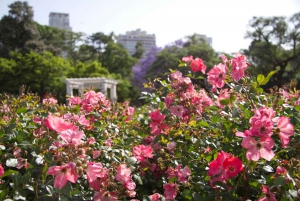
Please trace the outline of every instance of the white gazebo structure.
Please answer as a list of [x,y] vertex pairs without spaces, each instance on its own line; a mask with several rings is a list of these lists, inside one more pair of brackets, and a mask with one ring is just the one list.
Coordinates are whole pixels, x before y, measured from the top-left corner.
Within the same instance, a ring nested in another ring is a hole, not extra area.
[[66,89],[67,95],[72,96],[73,96],[73,89],[78,89],[79,95],[78,93],[79,96],[83,95],[84,91],[84,89],[88,89],[92,88],[95,90],[99,90],[108,98],[106,99],[110,99],[115,102],[117,101],[116,85],[118,84],[118,81],[116,80],[103,77],[93,77],[89,78],[67,78],[65,82],[66,82]]

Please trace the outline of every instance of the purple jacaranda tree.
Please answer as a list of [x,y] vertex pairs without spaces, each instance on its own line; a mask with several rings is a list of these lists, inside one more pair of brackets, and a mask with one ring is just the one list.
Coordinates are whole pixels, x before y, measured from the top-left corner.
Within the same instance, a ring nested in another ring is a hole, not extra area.
[[165,49],[171,50],[174,47],[180,48],[184,47],[185,43],[182,39],[178,39],[173,42],[169,44],[168,44],[163,48],[155,46],[152,47],[149,52],[148,51],[144,57],[140,59],[139,63],[134,66],[133,69],[133,75],[132,84],[140,89],[140,91],[146,91],[148,90],[144,88],[143,84],[148,82],[148,81],[147,77],[145,77],[147,72],[151,66],[154,61],[156,60],[156,56],[158,53],[159,52]]
[[163,48],[166,49],[172,49],[174,47],[180,48],[185,47],[183,46],[187,43],[181,39],[177,39],[179,40],[175,40],[174,42],[168,44]]
[[141,58],[138,64],[136,64],[133,68],[133,75],[132,84],[140,89],[140,91],[145,91],[146,89],[142,85],[148,81],[147,78],[145,78],[146,73],[150,67],[152,63],[156,60],[156,56],[158,52],[162,50],[162,48],[155,46],[154,46],[146,53],[145,57]]

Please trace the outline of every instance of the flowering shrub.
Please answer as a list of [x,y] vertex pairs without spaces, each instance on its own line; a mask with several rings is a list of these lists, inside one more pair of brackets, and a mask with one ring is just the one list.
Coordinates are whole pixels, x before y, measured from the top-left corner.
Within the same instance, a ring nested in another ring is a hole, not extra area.
[[70,97],[67,105],[58,105],[54,99],[45,99],[40,105],[38,98],[32,94],[23,94],[17,98],[2,95],[0,109],[0,153],[1,157],[0,174],[0,200],[112,200],[141,200],[146,201],[175,200],[299,200],[300,177],[299,144],[299,92],[293,89],[286,90],[280,89],[265,93],[261,87],[266,84],[275,71],[266,76],[260,75],[256,78],[249,77],[244,71],[249,67],[245,56],[238,53],[235,57],[229,59],[222,55],[222,63],[216,65],[207,73],[205,64],[200,58],[184,57],[179,65],[190,69],[196,73],[207,74],[207,81],[211,86],[211,92],[192,84],[194,80],[202,78],[196,74],[182,75],[180,71],[171,72],[167,80],[155,80],[161,85],[152,93],[144,93],[144,97],[149,103],[140,108],[130,107],[128,103],[113,103],[100,92],[88,91],[81,97]]

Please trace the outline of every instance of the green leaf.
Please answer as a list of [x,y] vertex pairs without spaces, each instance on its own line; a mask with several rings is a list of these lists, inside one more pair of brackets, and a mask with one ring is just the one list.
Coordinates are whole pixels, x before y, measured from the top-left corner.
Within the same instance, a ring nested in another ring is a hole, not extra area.
[[212,158],[212,154],[210,154],[205,157],[205,158],[207,162],[210,162]]
[[264,85],[268,83],[270,78],[271,78],[271,76],[275,74],[275,73],[279,71],[280,70],[276,70],[269,72],[269,73],[266,78],[264,75],[260,74],[257,76],[257,81],[259,84],[260,85]]
[[197,124],[200,126],[207,127],[209,127],[209,124],[205,121],[201,121]]
[[2,178],[10,175],[13,174],[17,173],[19,171],[12,170],[8,170],[4,172],[4,173],[0,178]]
[[230,97],[230,102],[234,102],[236,99],[235,95],[231,94]]
[[126,144],[128,145],[132,143],[135,139],[136,138],[131,137],[126,139]]
[[71,194],[72,188],[72,187],[70,183],[71,182],[67,182],[67,183],[60,191],[65,195],[71,198],[72,196],[72,192]]
[[256,181],[251,182],[249,183],[250,185],[255,187],[259,187],[261,185]]
[[185,189],[182,193],[182,197],[183,197],[188,200],[192,200],[192,191],[188,189]]
[[15,200],[26,200],[26,196],[27,194],[25,190],[15,190],[15,192],[13,198]]
[[65,196],[60,196],[59,201],[68,201],[68,198],[64,197]]
[[276,178],[275,177],[274,184],[276,186],[282,186],[286,184],[286,178],[281,176]]
[[53,190],[53,186],[52,185],[48,185],[47,184],[46,189],[51,196],[52,196],[54,191]]
[[242,88],[242,86],[236,85],[234,88],[235,91],[237,92],[241,92]]
[[227,105],[231,102],[230,101],[229,99],[224,99],[219,101],[221,102],[220,103],[223,105]]
[[264,89],[263,91],[263,88],[259,87],[255,89],[257,90],[256,91],[259,93],[263,93]]
[[279,71],[280,70],[276,70],[269,72],[269,73],[265,79],[264,85],[265,84],[267,84],[272,75],[273,75]]
[[149,197],[150,196],[144,195],[143,196],[142,201],[151,201]]
[[52,153],[48,152],[47,151],[44,155],[44,159],[48,162],[47,163],[51,164],[52,160]]
[[265,76],[261,74],[260,73],[257,77],[257,81],[259,85],[264,85],[262,83],[264,82],[265,78]]
[[30,125],[26,126],[26,128],[30,128],[34,129],[37,128],[36,125],[32,124],[28,124]]
[[134,176],[135,182],[136,180],[139,185],[143,185],[143,182],[141,178],[139,178],[141,177],[135,174]]
[[220,108],[216,106],[213,106],[209,107],[209,110],[214,111],[218,111],[219,109]]
[[299,112],[300,110],[300,105],[296,105],[295,107],[294,105],[295,110]]
[[0,190],[0,200],[5,200],[7,193],[8,195],[9,189],[8,188],[4,188],[6,189]]
[[25,108],[21,108],[17,109],[16,113],[18,114],[23,113],[24,113],[28,110]]
[[221,115],[220,114],[216,114],[212,116],[211,122],[214,124],[216,124],[218,121],[219,123],[219,121],[221,117]]
[[30,176],[28,172],[22,176],[22,183],[26,184],[29,183],[30,178],[31,180],[31,174]]

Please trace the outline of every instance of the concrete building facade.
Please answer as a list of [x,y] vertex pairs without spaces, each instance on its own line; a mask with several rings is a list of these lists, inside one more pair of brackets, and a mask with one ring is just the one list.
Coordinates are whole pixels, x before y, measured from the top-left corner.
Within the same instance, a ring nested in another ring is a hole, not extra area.
[[65,13],[59,13],[51,12],[49,15],[49,26],[58,28],[70,31],[72,31],[72,27],[71,29],[70,24],[69,14]]
[[117,42],[123,45],[128,51],[130,55],[133,55],[134,54],[136,50],[135,47],[138,41],[140,41],[142,44],[143,49],[145,50],[144,55],[154,46],[156,45],[156,39],[155,34],[148,34],[144,31],[142,31],[139,29],[138,29],[134,31],[127,31],[125,35],[118,35],[118,37]]
[[195,34],[196,38],[199,39],[204,39],[212,48],[212,38],[211,37],[207,37],[206,35],[199,34]]

